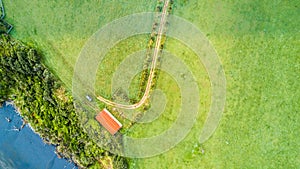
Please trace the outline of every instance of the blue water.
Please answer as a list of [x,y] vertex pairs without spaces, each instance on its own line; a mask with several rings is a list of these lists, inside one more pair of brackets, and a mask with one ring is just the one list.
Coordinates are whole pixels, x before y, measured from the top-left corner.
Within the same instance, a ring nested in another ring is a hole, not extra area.
[[74,164],[65,159],[59,159],[55,153],[55,146],[44,143],[40,137],[40,136],[33,132],[30,127],[26,125],[21,129],[23,122],[21,117],[15,110],[12,106],[8,105],[4,105],[0,110],[0,169],[64,169],[62,168],[70,169],[77,168]]

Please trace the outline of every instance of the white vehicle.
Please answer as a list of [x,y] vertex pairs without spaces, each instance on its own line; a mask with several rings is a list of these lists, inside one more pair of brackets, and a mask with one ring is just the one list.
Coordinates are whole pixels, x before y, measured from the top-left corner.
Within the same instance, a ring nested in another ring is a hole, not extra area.
[[92,98],[88,95],[86,95],[86,99],[90,102],[92,101]]

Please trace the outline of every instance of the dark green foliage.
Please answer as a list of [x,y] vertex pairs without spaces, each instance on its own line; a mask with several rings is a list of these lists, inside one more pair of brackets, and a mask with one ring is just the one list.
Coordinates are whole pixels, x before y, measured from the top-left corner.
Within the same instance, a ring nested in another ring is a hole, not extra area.
[[21,43],[11,39],[8,35],[2,35],[0,38],[0,104],[7,100],[14,100],[17,107],[20,108],[20,111],[25,120],[48,142],[57,145],[57,151],[66,158],[70,158],[83,167],[88,167],[94,165],[98,162],[103,155],[104,151],[94,143],[82,129],[73,105],[72,97],[66,93],[58,81],[41,62],[39,54],[33,49],[23,45]]

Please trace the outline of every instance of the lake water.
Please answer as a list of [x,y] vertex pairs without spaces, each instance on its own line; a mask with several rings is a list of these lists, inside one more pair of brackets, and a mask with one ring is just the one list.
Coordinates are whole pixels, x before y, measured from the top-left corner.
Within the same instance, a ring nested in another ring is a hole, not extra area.
[[44,143],[38,134],[34,133],[28,125],[21,129],[22,124],[23,124],[21,116],[19,115],[11,105],[4,105],[0,110],[0,169],[64,169],[62,168],[70,169],[77,168],[74,163],[72,163],[65,159],[59,159],[55,153],[55,146]]

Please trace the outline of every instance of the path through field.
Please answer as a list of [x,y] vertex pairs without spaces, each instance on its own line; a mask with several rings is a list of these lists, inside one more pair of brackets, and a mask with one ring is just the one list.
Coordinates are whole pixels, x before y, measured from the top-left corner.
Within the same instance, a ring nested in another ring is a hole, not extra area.
[[138,108],[142,105],[143,105],[149,96],[150,90],[151,90],[151,86],[154,76],[156,65],[157,60],[160,49],[160,46],[163,32],[164,28],[166,22],[167,10],[169,4],[169,0],[166,0],[162,11],[160,23],[157,35],[157,40],[155,46],[153,57],[150,70],[150,74],[148,78],[148,81],[146,87],[145,92],[141,100],[138,102],[134,104],[130,105],[120,104],[107,99],[101,96],[98,96],[97,99],[107,104],[108,105],[113,106],[118,108],[129,109],[134,109]]

